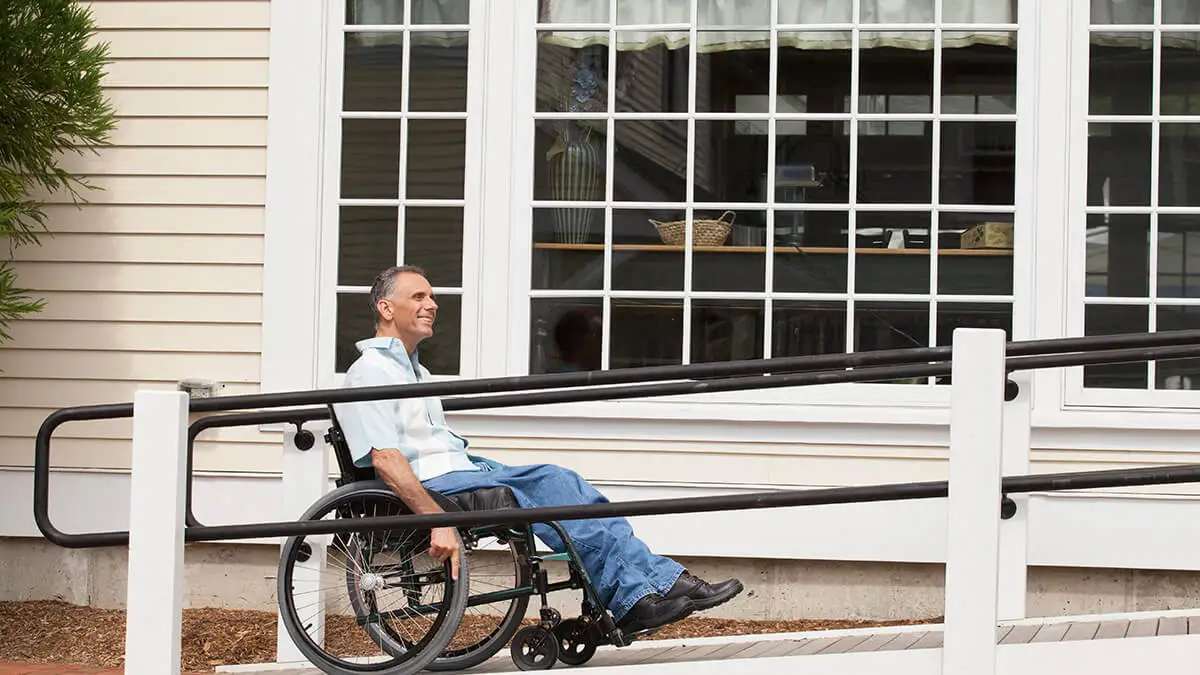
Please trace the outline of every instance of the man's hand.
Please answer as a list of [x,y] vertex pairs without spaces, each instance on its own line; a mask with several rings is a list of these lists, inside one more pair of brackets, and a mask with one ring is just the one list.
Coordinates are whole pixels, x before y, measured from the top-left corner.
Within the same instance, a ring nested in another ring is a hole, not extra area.
[[435,528],[431,531],[431,540],[430,555],[443,563],[448,557],[451,561],[452,579],[457,582],[460,557],[460,549],[455,529],[451,527]]

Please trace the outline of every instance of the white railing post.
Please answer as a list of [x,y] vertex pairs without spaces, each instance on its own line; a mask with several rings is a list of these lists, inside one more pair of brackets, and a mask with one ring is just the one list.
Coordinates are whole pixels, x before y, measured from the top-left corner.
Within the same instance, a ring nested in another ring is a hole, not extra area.
[[126,675],[179,675],[181,668],[181,628],[183,597],[186,441],[189,396],[183,391],[137,391],[134,404],[129,530],[125,671]]
[[942,674],[947,675],[995,675],[1001,485],[1002,417],[1005,376],[1005,332],[993,329],[955,329],[953,339],[948,515],[948,547],[945,586],[945,623]]
[[[1002,620],[1026,619],[1027,605],[1027,583],[1029,496],[1025,494],[1008,495],[1017,508],[1012,518],[1001,521],[1000,530],[998,618]],[[1016,383],[1019,390],[1016,399],[1004,403],[1003,426],[1002,476],[1025,475],[1029,473],[1031,433],[1032,379],[1029,370],[1010,374],[1009,379]]]
[[[296,520],[326,493],[329,481],[327,448],[319,433],[314,432],[315,438],[311,449],[303,450],[296,446],[296,429],[290,425],[284,433],[281,490],[281,512],[283,520]],[[325,543],[330,537],[322,536],[309,536],[304,539],[312,548],[312,556],[306,564],[296,566],[293,578],[294,593],[307,603],[315,603],[315,615],[310,633],[316,643],[323,646],[324,630],[324,597],[320,590],[326,557]],[[294,644],[281,618],[277,618],[277,663],[295,663],[307,660]],[[280,538],[281,548],[284,539]]]

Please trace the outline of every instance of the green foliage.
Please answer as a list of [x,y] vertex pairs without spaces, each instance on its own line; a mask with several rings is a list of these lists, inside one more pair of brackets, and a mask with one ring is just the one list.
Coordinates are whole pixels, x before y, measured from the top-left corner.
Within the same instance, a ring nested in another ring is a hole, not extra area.
[[[102,90],[103,69],[109,62],[108,45],[93,41],[95,26],[89,8],[73,0],[0,0],[0,236],[8,239],[10,256],[17,246],[38,243],[38,231],[47,231],[43,205],[52,195],[65,191],[77,205],[85,201],[85,191],[95,189],[84,176],[74,175],[60,166],[64,154],[92,152],[109,143],[109,134],[115,127],[114,113]],[[27,298],[28,290],[16,287],[12,268],[0,262],[0,339],[12,339],[3,329],[23,314],[42,310],[42,301]]]

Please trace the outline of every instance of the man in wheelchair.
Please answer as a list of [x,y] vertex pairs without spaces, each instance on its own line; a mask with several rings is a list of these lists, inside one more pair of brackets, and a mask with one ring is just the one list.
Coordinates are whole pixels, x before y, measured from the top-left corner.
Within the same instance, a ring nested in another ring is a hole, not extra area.
[[[508,466],[467,453],[468,442],[448,427],[438,398],[358,402],[334,405],[345,439],[358,466],[371,467],[414,513],[436,513],[442,511],[425,489],[448,495],[484,488],[508,487],[521,508],[602,503],[609,501],[577,473],[555,465]],[[711,584],[690,574],[678,562],[651,552],[622,517],[562,522],[599,597],[625,635],[655,629],[731,600],[744,589],[740,581],[733,579]],[[418,360],[418,344],[433,334],[438,306],[423,271],[410,265],[386,269],[377,276],[370,292],[377,336],[356,343],[361,355],[346,372],[345,387],[410,384],[430,377]],[[451,561],[456,571],[460,554],[453,527],[432,530],[431,556]],[[564,551],[564,543],[552,528],[538,523],[533,533],[556,553]]]

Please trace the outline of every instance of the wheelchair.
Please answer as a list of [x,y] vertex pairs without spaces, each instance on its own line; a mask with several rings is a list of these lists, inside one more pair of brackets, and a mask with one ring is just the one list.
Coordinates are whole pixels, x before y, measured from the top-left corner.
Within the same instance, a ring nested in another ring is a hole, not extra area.
[[[557,662],[579,666],[591,659],[600,644],[626,646],[652,630],[624,635],[600,601],[567,533],[557,522],[547,522],[565,543],[565,553],[538,554],[532,526],[511,524],[455,528],[461,550],[457,580],[452,576],[451,561],[440,562],[429,556],[430,530],[370,531],[328,535],[299,535],[288,538],[282,547],[278,575],[278,599],[283,625],[298,648],[321,672],[333,674],[377,673],[391,675],[422,671],[463,671],[485,662],[508,644],[514,664],[521,670],[550,669]],[[311,506],[300,520],[340,519],[403,515],[413,513],[372,470],[356,467],[333,409],[329,406],[331,425],[324,438],[333,448],[339,469],[336,488]],[[445,512],[520,508],[508,488],[485,488],[452,495],[429,493]],[[581,615],[565,619],[546,601],[549,593],[562,590],[582,590]],[[544,563],[565,561],[569,578],[551,583]],[[526,619],[530,598],[537,595],[542,603],[536,621]]]

